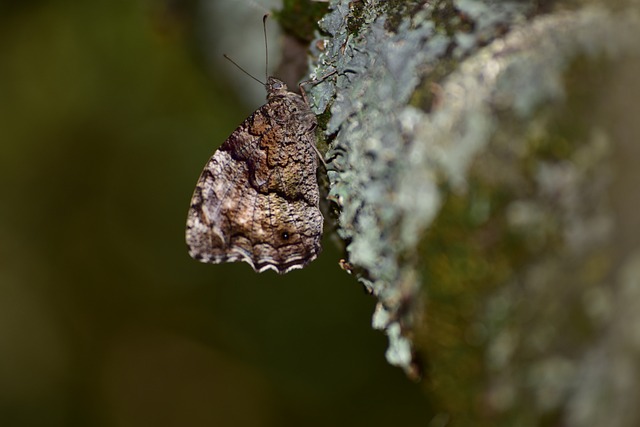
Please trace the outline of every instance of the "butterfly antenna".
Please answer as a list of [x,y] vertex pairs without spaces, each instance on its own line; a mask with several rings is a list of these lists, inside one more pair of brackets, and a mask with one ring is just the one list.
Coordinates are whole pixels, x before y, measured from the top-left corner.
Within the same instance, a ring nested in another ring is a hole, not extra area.
[[268,81],[268,44],[267,39],[266,22],[269,15],[270,14],[265,14],[263,17],[263,28],[265,47],[265,77]]
[[266,86],[266,84],[255,77],[244,69],[234,61],[227,55],[223,53],[224,58],[231,62],[234,65],[240,70],[248,76],[254,80],[260,83],[261,85]]

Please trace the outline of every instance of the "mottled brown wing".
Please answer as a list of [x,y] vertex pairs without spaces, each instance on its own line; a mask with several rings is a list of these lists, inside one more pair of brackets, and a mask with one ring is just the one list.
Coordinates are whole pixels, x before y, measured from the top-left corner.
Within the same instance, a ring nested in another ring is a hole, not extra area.
[[315,117],[301,97],[288,91],[277,96],[270,93],[269,102],[255,112],[237,128],[211,158],[205,167],[196,186],[187,218],[186,240],[190,255],[197,260],[210,263],[246,261],[258,272],[272,269],[280,273],[303,267],[316,258],[320,250],[323,221],[318,205],[319,197],[316,175],[317,163],[315,148]]

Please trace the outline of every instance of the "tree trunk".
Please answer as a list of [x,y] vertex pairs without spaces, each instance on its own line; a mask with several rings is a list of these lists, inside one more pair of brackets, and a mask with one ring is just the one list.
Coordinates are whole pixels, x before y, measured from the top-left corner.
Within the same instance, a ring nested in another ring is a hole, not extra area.
[[389,336],[388,361],[404,369],[413,378],[422,377],[440,412],[431,425],[497,425],[640,426],[640,214],[640,118],[636,100],[640,99],[640,20],[630,2],[619,2],[607,9],[591,4],[511,0],[440,0],[432,1],[334,0],[320,24],[324,35],[314,42],[313,74],[322,81],[308,90],[326,131],[329,192],[340,238],[346,243],[344,268],[355,275],[379,301],[372,322]]

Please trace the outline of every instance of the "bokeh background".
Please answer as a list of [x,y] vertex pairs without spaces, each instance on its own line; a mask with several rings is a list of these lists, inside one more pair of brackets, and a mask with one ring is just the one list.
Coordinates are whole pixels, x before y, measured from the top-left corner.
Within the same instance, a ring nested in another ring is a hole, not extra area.
[[[399,369],[389,366],[383,358],[387,339],[369,326],[374,302],[356,281],[338,268],[340,254],[332,240],[325,238],[323,255],[306,269],[281,276],[271,272],[256,275],[247,264],[203,265],[189,259],[183,240],[185,216],[195,182],[206,160],[234,128],[265,99],[263,89],[229,65],[210,60],[224,50],[261,78],[263,53],[261,16],[273,3],[244,0],[206,2],[155,0],[34,0],[30,1],[0,1],[0,425],[5,426],[394,426],[427,425],[432,414],[420,386],[409,381]],[[257,47],[257,64],[247,64],[235,46],[221,46],[221,39]],[[262,98],[255,103],[229,80],[233,73]],[[235,25],[219,6],[233,3],[243,16]],[[271,57],[277,57],[277,33],[269,30],[275,41]]]

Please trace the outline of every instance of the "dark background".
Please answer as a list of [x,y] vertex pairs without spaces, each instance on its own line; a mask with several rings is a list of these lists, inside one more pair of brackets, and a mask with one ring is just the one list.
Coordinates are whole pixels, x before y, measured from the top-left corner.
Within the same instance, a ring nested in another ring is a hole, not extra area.
[[[326,236],[322,256],[305,269],[280,276],[272,272],[256,275],[247,264],[203,265],[188,258],[183,238],[186,212],[195,182],[206,160],[240,122],[259,105],[242,104],[224,76],[214,74],[201,53],[192,15],[185,16],[177,1],[44,1],[0,2],[0,426],[260,426],[408,426],[427,425],[430,417],[420,386],[407,380],[402,371],[385,362],[386,337],[369,326],[375,302],[352,277],[337,268],[341,254]],[[261,27],[261,12],[256,12],[255,26]],[[262,40],[245,40],[262,48]]]

